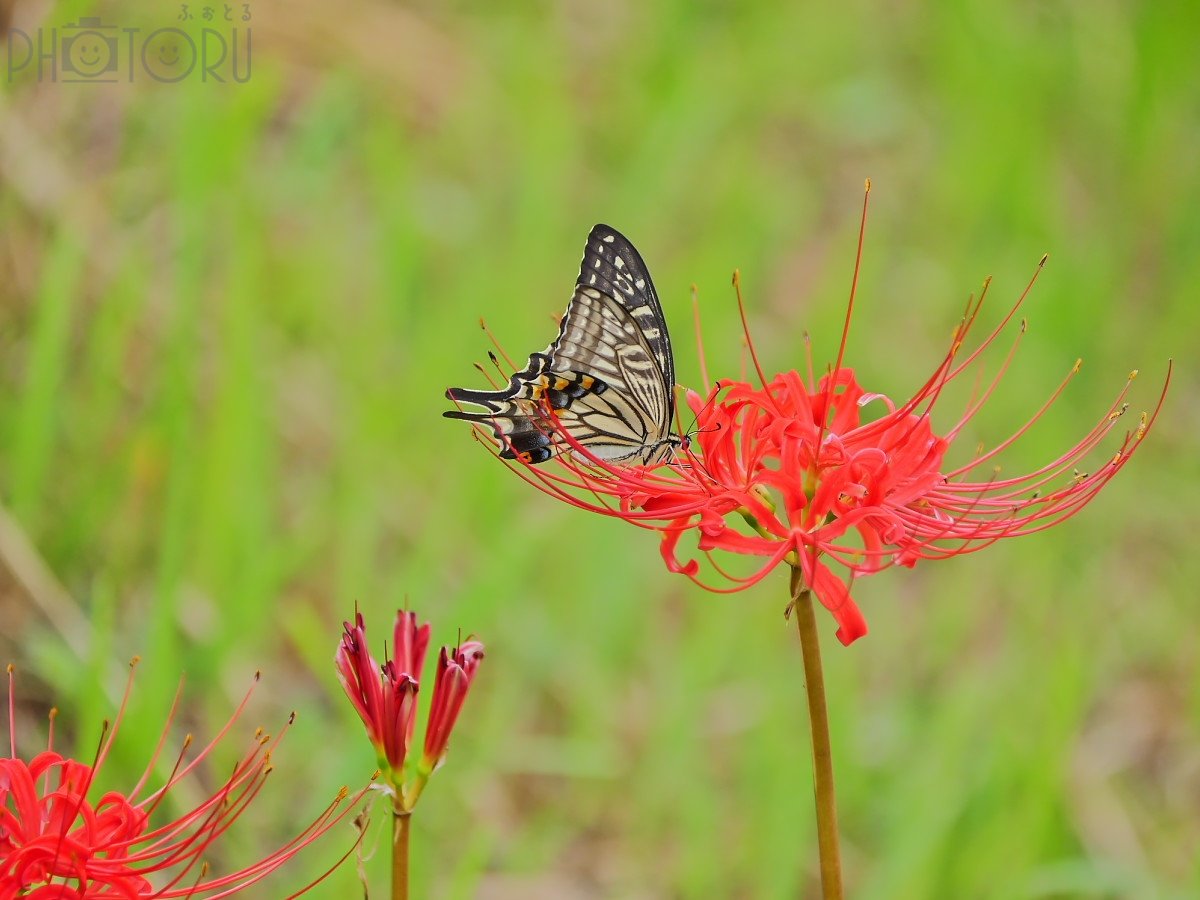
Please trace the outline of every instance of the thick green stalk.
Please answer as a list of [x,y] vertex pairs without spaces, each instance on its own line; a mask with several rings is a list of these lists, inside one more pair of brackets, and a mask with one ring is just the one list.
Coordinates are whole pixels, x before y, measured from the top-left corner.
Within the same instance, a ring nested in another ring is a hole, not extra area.
[[791,578],[792,609],[795,616],[801,644],[810,722],[818,844],[823,900],[843,900],[843,890],[829,725],[818,634],[811,590],[803,586],[803,577],[799,566],[793,566]]

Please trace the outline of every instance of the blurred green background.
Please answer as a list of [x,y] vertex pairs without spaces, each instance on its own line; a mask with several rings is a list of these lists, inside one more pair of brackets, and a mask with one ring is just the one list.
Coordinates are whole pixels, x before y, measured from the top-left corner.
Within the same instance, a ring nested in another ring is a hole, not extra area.
[[[1195,359],[1200,351],[1200,12],[1187,3],[720,4],[252,2],[250,78],[177,80],[121,42],[117,83],[36,76],[14,47],[0,94],[0,649],[21,668],[23,749],[32,751],[46,706],[59,705],[62,737],[90,756],[131,654],[143,656],[134,702],[108,776],[120,785],[140,771],[181,673],[187,675],[185,728],[211,734],[259,668],[265,673],[245,726],[299,714],[265,794],[215,864],[243,862],[295,832],[344,784],[364,784],[375,758],[332,673],[341,620],[360,605],[380,652],[395,608],[410,602],[446,644],[471,631],[490,651],[452,745],[414,820],[415,896],[442,898],[782,898],[813,896],[816,882],[807,728],[796,634],[783,620],[785,573],[742,595],[715,597],[664,571],[653,535],[555,504],[507,474],[443,411],[447,385],[480,385],[484,315],[513,356],[544,347],[566,302],[588,228],[602,220],[628,233],[648,260],[673,328],[680,383],[698,387],[689,287],[697,284],[713,374],[737,374],[742,352],[729,274],[740,267],[759,352],[768,371],[800,365],[806,328],[819,365],[834,356],[852,270],[863,177],[874,180],[863,274],[847,359],[869,388],[901,397],[925,380],[971,291],[993,273],[992,323],[1048,250],[1051,260],[1025,310],[1031,324],[1014,365],[969,438],[994,444],[1030,416],[1079,355],[1086,363],[1063,400],[1005,460],[1012,474],[1050,460],[1089,430],[1136,366],[1133,412],[1153,406],[1170,356],[1178,368],[1161,422],[1131,464],[1086,512],[1048,533],[856,583],[871,634],[844,650],[823,617],[848,892],[855,898],[1177,898],[1200,896],[1200,702],[1197,694],[1200,459]],[[121,28],[229,31],[220,3],[211,24],[172,5],[5,2],[0,16],[27,35],[92,15]],[[349,828],[250,895],[277,897],[323,870],[351,840]],[[387,847],[372,830],[365,869],[382,897]],[[311,896],[361,896],[351,863]]]

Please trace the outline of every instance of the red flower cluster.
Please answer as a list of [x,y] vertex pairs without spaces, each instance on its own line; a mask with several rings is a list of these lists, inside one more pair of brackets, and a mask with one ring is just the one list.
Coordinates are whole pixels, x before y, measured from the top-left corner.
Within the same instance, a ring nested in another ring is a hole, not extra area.
[[[17,756],[15,734],[10,735],[10,758],[0,758],[0,900],[19,897],[46,900],[98,900],[102,898],[216,898],[232,895],[261,880],[339,823],[362,795],[349,799],[345,789],[311,824],[285,845],[251,866],[223,876],[212,876],[201,859],[259,793],[271,767],[269,757],[284,733],[273,739],[259,731],[249,749],[223,784],[189,811],[172,820],[156,814],[170,790],[194,772],[230,730],[245,708],[249,692],[216,737],[188,760],[189,735],[169,779],[154,791],[145,789],[166,738],[165,732],[141,779],[129,793],[110,791],[91,799],[93,785],[119,729],[132,683],[132,673],[121,708],[92,765],[63,756],[53,749],[53,732],[47,749],[27,761]],[[13,668],[9,666],[9,723],[15,723]]]
[[0,759],[0,798],[5,799],[4,824],[0,832],[0,858],[3,862],[0,884],[1,897],[83,897],[102,889],[120,889],[132,896],[152,896],[151,884],[130,858],[130,850],[146,830],[147,814],[118,793],[105,794],[94,806],[86,800],[94,775],[92,767],[67,759],[52,751],[44,751],[28,763],[17,758]]
[[[673,461],[653,468],[615,465],[597,458],[562,429],[558,437],[572,449],[543,465],[508,463],[524,480],[567,503],[659,531],[666,566],[717,592],[738,592],[758,582],[782,562],[801,569],[804,583],[836,617],[839,639],[846,645],[866,633],[866,624],[849,591],[854,578],[890,567],[973,552],[1002,538],[1040,531],[1077,513],[1127,463],[1156,418],[1170,381],[1170,368],[1155,410],[1125,435],[1113,452],[1088,474],[1076,469],[1112,430],[1124,411],[1129,382],[1081,441],[1035,471],[1005,478],[994,461],[1044,414],[1078,369],[1078,363],[1043,405],[1007,439],[961,466],[947,467],[946,451],[993,392],[1012,359],[1012,352],[954,422],[938,433],[930,416],[946,385],[969,374],[979,379],[983,353],[1012,321],[1036,279],[1036,274],[1004,319],[968,353],[963,349],[988,290],[968,307],[941,361],[914,395],[901,403],[865,390],[842,361],[853,304],[852,295],[837,361],[827,375],[815,380],[810,357],[807,377],[791,370],[767,379],[760,366],[747,328],[746,339],[759,382],[720,380],[706,398],[689,391],[686,399],[697,420],[694,436]],[[694,534],[697,549],[711,564],[711,575],[702,577],[698,559],[679,559],[680,540]],[[716,550],[759,560],[751,572],[735,574],[714,555]],[[843,582],[828,563],[844,565],[851,577]]]
[[455,648],[442,647],[439,655],[422,755],[415,763],[412,780],[405,778],[415,724],[419,679],[430,637],[430,624],[418,625],[415,612],[398,610],[393,629],[396,656],[379,665],[368,650],[362,613],[356,613],[354,625],[344,622],[344,633],[335,658],[339,679],[367,729],[368,735],[378,754],[380,766],[395,792],[395,799],[403,811],[411,811],[428,778],[446,756],[449,738],[484,654],[484,644],[470,639]]

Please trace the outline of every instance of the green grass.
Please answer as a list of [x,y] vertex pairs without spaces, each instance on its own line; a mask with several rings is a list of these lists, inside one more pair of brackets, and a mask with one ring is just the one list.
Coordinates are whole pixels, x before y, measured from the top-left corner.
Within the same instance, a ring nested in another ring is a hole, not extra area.
[[[407,602],[435,623],[435,642],[473,631],[490,651],[443,770],[423,797],[414,826],[416,896],[628,897],[811,897],[816,861],[799,646],[783,618],[784,574],[741,596],[711,597],[663,569],[653,536],[555,504],[508,476],[454,423],[440,419],[447,385],[478,383],[482,315],[514,356],[544,345],[567,298],[587,228],[605,220],[631,235],[649,262],[673,327],[680,383],[698,385],[689,286],[697,284],[713,374],[737,374],[743,350],[728,276],[740,268],[760,354],[769,371],[800,365],[805,328],[819,363],[834,356],[850,279],[863,177],[874,180],[866,254],[848,360],[869,388],[901,396],[925,378],[968,296],[990,272],[998,310],[1019,292],[1045,250],[1052,256],[1025,311],[1031,324],[1013,368],[969,439],[995,442],[1026,419],[1080,355],[1086,363],[1065,398],[1011,457],[1010,472],[1052,457],[1091,427],[1135,366],[1134,413],[1153,404],[1170,356],[1177,376],[1160,424],[1133,462],[1085,513],[1051,532],[855,585],[872,633],[846,650],[823,619],[847,880],[854,898],[1183,898],[1200,893],[1195,772],[1200,758],[1197,607],[1200,458],[1195,360],[1200,349],[1197,13],[1183,4],[748,5],[737,13],[708,4],[401,7],[370,0],[342,11],[305,2],[253,8],[253,76],[247,84],[14,84],[0,95],[0,497],[91,624],[83,634],[44,614],[19,584],[7,593],[1,648],[19,665],[32,714],[56,703],[67,739],[90,755],[130,655],[144,658],[111,778],[139,771],[181,674],[187,674],[187,729],[211,732],[261,668],[251,720],[273,727],[300,711],[263,799],[220,864],[251,857],[317,813],[340,784],[362,785],[374,758],[332,674],[340,623],[359,604],[380,641],[394,608]],[[336,838],[260,890],[270,898],[320,872],[339,850]],[[159,28],[178,12],[113,4],[106,20]],[[350,864],[312,896],[357,896]],[[387,862],[382,848],[365,865],[380,896]]]

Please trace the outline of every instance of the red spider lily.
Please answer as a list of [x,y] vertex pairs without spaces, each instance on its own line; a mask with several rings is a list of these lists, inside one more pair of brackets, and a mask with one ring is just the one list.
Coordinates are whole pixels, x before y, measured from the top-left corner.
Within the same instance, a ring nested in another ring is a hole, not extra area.
[[418,627],[415,613],[398,610],[393,633],[398,656],[379,665],[367,649],[364,618],[357,612],[354,625],[344,622],[344,633],[335,657],[340,682],[367,729],[392,789],[397,809],[405,813],[413,808],[430,774],[445,757],[448,740],[485,650],[481,642],[470,640],[455,648],[441,647],[423,753],[410,780],[406,771],[415,723],[419,678],[431,630],[427,623]]
[[484,653],[483,644],[477,641],[468,641],[453,650],[444,646],[440,652],[435,677],[433,697],[425,739],[424,750],[419,769],[424,772],[431,772],[443,761],[447,751],[448,741]]
[[[855,576],[979,550],[1001,538],[1037,532],[1076,514],[1127,463],[1156,419],[1170,381],[1170,367],[1157,404],[1088,475],[1077,470],[1115,426],[1125,409],[1124,399],[1135,372],[1092,429],[1075,445],[1033,472],[1003,478],[995,460],[1039,419],[1066,387],[1079,363],[1031,418],[998,445],[961,466],[947,467],[946,451],[993,392],[1012,359],[1017,340],[998,370],[945,431],[935,432],[930,415],[947,385],[966,376],[979,377],[985,349],[1011,324],[1037,278],[1037,273],[1000,323],[970,351],[963,350],[988,291],[969,305],[945,353],[925,383],[907,400],[896,403],[883,394],[865,392],[843,360],[853,304],[853,289],[836,364],[819,380],[793,370],[767,378],[761,370],[747,327],[744,332],[759,382],[720,380],[705,398],[688,391],[687,401],[697,418],[695,434],[674,460],[653,468],[617,465],[598,459],[562,428],[556,437],[571,449],[541,465],[504,460],[517,474],[541,490],[575,506],[659,531],[667,567],[718,593],[738,592],[757,583],[782,562],[801,569],[805,583],[838,620],[838,638],[846,645],[866,633],[866,624],[849,591]],[[720,550],[759,560],[753,572],[742,575],[728,571],[713,553]],[[698,560],[678,558],[680,539],[691,532],[712,568],[704,577]],[[838,577],[827,563],[841,563],[851,573],[847,582]],[[543,414],[552,422],[555,412],[546,404]],[[873,418],[863,417],[867,409],[881,411]]]
[[[98,900],[102,898],[219,898],[233,895],[260,881],[341,822],[366,790],[350,798],[345,787],[321,814],[291,840],[252,865],[229,874],[214,877],[202,859],[259,793],[271,768],[270,756],[288,728],[273,739],[259,730],[228,778],[191,810],[170,820],[160,810],[169,792],[195,771],[229,732],[246,707],[250,691],[214,739],[191,758],[186,758],[192,742],[189,735],[168,779],[155,790],[146,788],[167,737],[165,729],[142,777],[129,793],[110,791],[93,799],[93,786],[119,730],[132,684],[132,673],[119,711],[91,765],[68,758],[53,749],[53,724],[47,749],[26,762],[16,752],[14,678],[9,666],[10,758],[0,758],[0,898],[39,898],[43,900]],[[322,876],[291,897],[305,892],[326,876]],[[179,702],[178,694],[169,718],[173,718]]]
[[400,610],[397,614],[393,632],[397,656],[380,666],[370,654],[366,643],[364,618],[357,612],[354,626],[344,622],[344,634],[335,657],[339,680],[367,728],[369,737],[377,752],[381,769],[386,773],[402,773],[415,724],[418,677],[423,664],[430,633],[430,625],[417,626],[415,613]]

